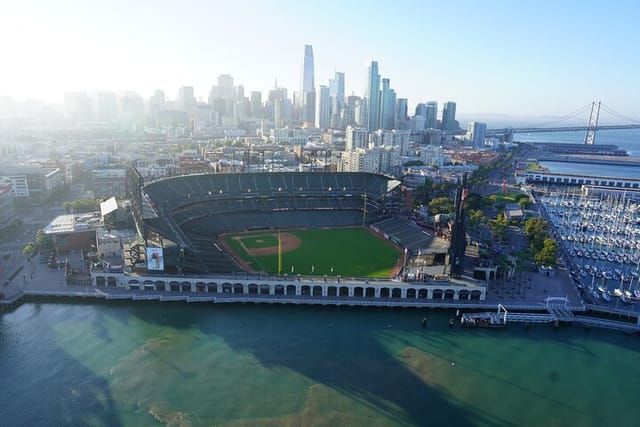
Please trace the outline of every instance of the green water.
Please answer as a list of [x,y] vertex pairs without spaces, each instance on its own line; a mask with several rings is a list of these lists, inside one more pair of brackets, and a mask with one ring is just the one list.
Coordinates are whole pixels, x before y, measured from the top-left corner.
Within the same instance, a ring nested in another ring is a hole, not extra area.
[[[3,425],[78,425],[307,426],[475,425],[484,426],[530,425],[535,426],[636,426],[640,415],[638,407],[640,370],[639,337],[569,326],[556,331],[545,325],[526,330],[515,325],[506,330],[464,330],[446,326],[451,313],[439,311],[349,309],[247,305],[225,306],[145,303],[75,304],[28,303],[0,316],[0,419]],[[428,326],[423,331],[419,322],[426,315]]]

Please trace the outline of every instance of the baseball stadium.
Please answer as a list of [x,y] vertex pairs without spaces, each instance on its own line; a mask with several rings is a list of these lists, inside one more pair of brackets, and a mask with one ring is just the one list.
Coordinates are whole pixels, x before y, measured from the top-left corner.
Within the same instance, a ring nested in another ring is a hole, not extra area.
[[[449,246],[402,215],[407,203],[401,182],[388,176],[370,173],[330,172],[296,172],[196,174],[161,179],[145,184],[142,176],[132,167],[128,181],[132,194],[132,210],[139,238],[137,243],[125,248],[126,270],[122,275],[103,273],[93,278],[95,286],[122,287],[132,290],[180,293],[213,294],[212,298],[228,296],[272,296],[332,298],[339,297],[366,299],[442,299],[479,300],[484,298],[485,287],[450,281],[443,273]],[[409,263],[416,266],[416,258],[422,266],[407,274]]]

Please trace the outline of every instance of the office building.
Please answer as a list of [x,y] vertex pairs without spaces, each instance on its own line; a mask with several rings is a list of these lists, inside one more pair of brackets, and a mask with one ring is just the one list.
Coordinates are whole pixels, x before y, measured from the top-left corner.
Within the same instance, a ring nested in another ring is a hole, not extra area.
[[263,118],[263,114],[262,93],[258,91],[252,91],[250,94],[250,106],[251,116],[255,118]]
[[395,129],[396,103],[396,95],[394,90],[390,88],[390,80],[387,78],[382,78],[382,86],[380,104],[380,111],[379,128],[387,130]]
[[380,78],[378,70],[378,65],[377,61],[371,61],[368,67],[367,84],[365,91],[366,122],[364,124],[370,131],[374,131],[379,128],[380,108]]
[[438,110],[436,101],[430,101],[426,103],[425,110],[425,129],[437,129],[437,112]]
[[455,117],[456,113],[456,103],[449,101],[444,103],[443,111],[442,116],[442,130],[457,130],[457,125]]
[[302,74],[300,95],[302,103],[302,121],[306,123],[312,123],[315,119],[315,104],[316,100],[315,93],[314,62],[313,49],[311,45],[305,45]]
[[321,85],[317,93],[318,94],[316,108],[316,115],[315,126],[320,129],[326,129],[329,127],[330,111],[330,91],[327,86]]
[[234,81],[233,77],[229,74],[222,74],[217,77],[218,96],[225,98],[234,98]]
[[178,108],[182,111],[186,112],[189,117],[195,114],[196,100],[194,94],[194,90],[192,86],[185,86],[180,88],[179,87],[178,98]]
[[344,73],[340,72],[335,72],[334,78],[329,80],[329,87],[331,99],[332,114],[340,114],[341,111],[345,104],[345,88]]

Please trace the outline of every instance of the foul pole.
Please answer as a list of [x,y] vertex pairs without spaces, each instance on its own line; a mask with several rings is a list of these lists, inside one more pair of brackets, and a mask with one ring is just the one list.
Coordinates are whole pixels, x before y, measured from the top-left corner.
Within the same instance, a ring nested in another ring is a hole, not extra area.
[[281,274],[282,266],[282,250],[280,230],[278,230],[278,274]]
[[363,227],[365,226],[366,222],[366,215],[367,199],[367,195],[368,194],[364,193],[364,197],[363,212],[363,224],[362,222]]

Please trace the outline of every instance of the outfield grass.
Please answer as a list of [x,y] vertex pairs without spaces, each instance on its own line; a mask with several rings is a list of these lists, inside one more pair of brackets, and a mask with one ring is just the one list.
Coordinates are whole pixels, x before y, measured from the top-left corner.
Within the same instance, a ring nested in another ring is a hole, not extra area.
[[[364,228],[349,228],[298,230],[287,231],[287,233],[294,234],[302,241],[297,249],[282,254],[282,274],[321,275],[380,278],[389,277],[402,253],[380,238],[373,235]],[[257,271],[264,271],[274,274],[278,274],[278,254],[252,257],[244,251],[239,241],[232,238],[239,235],[243,244],[248,248],[277,246],[277,238],[272,236],[273,232],[244,234],[240,233],[227,235],[224,241]],[[272,245],[253,246],[257,240],[267,241],[268,238]]]

